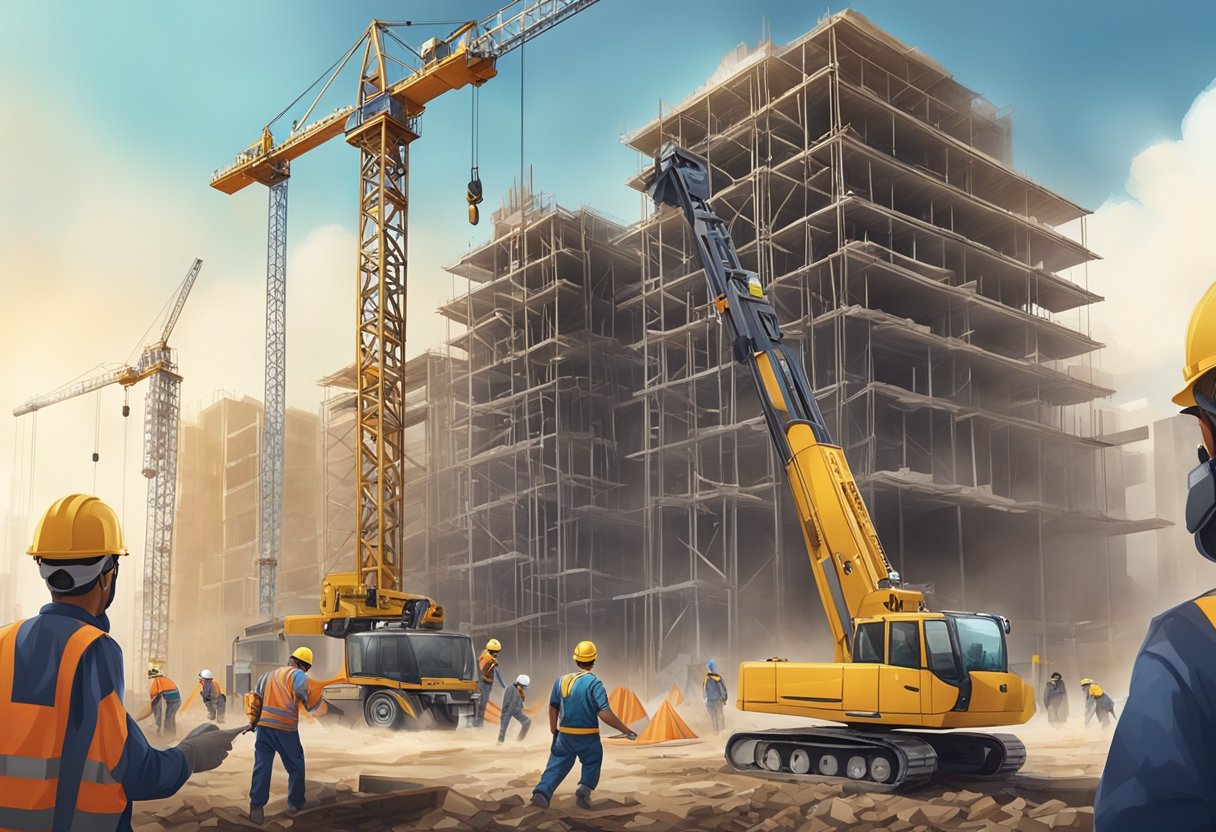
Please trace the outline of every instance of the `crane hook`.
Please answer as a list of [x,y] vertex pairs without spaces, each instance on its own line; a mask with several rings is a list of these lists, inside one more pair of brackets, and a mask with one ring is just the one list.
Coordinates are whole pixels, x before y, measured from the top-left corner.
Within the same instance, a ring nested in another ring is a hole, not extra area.
[[471,225],[477,225],[479,221],[479,211],[478,206],[483,200],[483,189],[481,181],[479,177],[479,172],[477,167],[473,167],[470,174],[471,178],[467,186],[466,198],[468,203],[468,217]]

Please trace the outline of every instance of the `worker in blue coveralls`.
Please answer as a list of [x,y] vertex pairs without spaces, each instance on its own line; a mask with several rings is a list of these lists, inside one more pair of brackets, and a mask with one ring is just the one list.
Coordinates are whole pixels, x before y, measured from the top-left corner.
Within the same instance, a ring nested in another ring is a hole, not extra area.
[[[1138,832],[1153,829],[1187,832],[1216,829],[1216,591],[1209,592],[1155,617],[1134,665],[1128,698],[1115,731],[1095,801],[1095,829],[1099,832]],[[1199,465],[1189,473],[1185,522],[1202,557],[1216,561],[1216,407],[1216,284],[1212,284],[1192,315],[1187,333],[1185,387],[1172,400],[1198,419],[1203,444],[1198,448]]]
[[548,764],[532,794],[531,805],[547,808],[554,792],[573,767],[576,759],[581,763],[581,772],[576,794],[576,804],[583,809],[591,809],[590,794],[597,787],[600,776],[603,754],[599,733],[600,720],[621,732],[631,741],[638,738],[611,710],[603,684],[591,671],[597,658],[597,648],[591,641],[582,641],[576,647],[572,657],[579,671],[564,675],[554,683],[550,699],[549,722],[553,740]]
[[128,554],[116,513],[96,497],[74,493],[55,502],[39,521],[28,554],[33,556],[53,599],[36,616],[0,627],[0,790],[0,830],[131,830],[132,801],[164,798],[176,793],[192,774],[216,768],[227,755],[236,733],[202,725],[171,749],[154,750],[123,706],[124,682],[121,647],[110,637],[107,610],[115,598],[120,559]]

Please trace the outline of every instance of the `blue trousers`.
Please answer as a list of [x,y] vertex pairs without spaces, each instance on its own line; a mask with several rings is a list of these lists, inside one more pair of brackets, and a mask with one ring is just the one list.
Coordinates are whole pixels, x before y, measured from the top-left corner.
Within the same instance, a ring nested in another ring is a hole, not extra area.
[[542,794],[546,799],[550,799],[556,789],[573,768],[576,758],[581,764],[580,784],[594,790],[598,784],[602,767],[603,751],[599,734],[587,735],[564,734],[559,732],[554,739],[548,764],[538,784],[533,791]]
[[303,808],[305,801],[305,758],[298,732],[258,727],[256,733],[250,801],[252,807],[263,807],[268,801],[274,758],[276,754],[280,757],[288,775],[288,803],[294,807]]

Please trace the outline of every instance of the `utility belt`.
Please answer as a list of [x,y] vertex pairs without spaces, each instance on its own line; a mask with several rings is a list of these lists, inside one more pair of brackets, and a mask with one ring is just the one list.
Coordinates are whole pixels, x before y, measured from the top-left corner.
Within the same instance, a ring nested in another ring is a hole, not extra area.
[[563,726],[559,726],[558,731],[562,733],[574,735],[596,735],[600,734],[600,730],[598,727],[586,728]]

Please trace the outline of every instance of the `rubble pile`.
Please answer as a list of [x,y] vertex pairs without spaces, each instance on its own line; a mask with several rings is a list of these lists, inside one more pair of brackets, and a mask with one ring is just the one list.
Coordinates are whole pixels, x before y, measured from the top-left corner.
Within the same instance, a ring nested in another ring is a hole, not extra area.
[[999,782],[947,780],[913,794],[885,793],[861,786],[736,773],[722,761],[722,736],[694,745],[634,747],[606,743],[603,776],[590,812],[576,808],[573,797],[578,770],[559,788],[549,809],[529,806],[529,798],[547,758],[549,737],[542,731],[520,743],[496,744],[496,731],[376,733],[343,729],[307,732],[303,738],[308,767],[308,809],[292,818],[284,817],[286,779],[280,767],[275,772],[265,826],[257,827],[246,818],[252,743],[239,746],[221,768],[192,779],[176,797],[136,805],[135,832],[190,832],[245,829],[382,832],[543,830],[547,832],[602,831],[832,832],[839,830],[910,832],[973,830],[980,832],[1043,832],[1093,829],[1092,798],[1105,750],[1105,738],[1056,734],[1033,744],[1025,772]]

